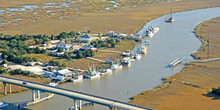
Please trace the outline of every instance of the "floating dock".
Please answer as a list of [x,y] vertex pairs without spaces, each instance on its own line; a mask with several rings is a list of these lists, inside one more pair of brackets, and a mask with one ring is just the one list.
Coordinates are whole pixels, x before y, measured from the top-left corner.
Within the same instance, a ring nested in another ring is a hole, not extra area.
[[171,67],[172,67],[182,62],[183,59],[181,58],[179,58],[175,60],[168,65]]

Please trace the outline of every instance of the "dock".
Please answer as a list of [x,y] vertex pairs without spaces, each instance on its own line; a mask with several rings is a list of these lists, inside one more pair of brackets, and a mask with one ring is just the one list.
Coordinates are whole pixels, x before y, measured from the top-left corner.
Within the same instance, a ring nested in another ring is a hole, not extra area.
[[122,54],[124,52],[117,51],[113,51],[103,50],[99,50],[99,52],[103,52],[110,53],[115,53]]
[[85,57],[88,59],[100,62],[105,63],[105,61],[103,60],[98,59],[90,57]]
[[183,59],[181,58],[179,58],[175,60],[168,65],[171,67],[172,67],[182,62]]

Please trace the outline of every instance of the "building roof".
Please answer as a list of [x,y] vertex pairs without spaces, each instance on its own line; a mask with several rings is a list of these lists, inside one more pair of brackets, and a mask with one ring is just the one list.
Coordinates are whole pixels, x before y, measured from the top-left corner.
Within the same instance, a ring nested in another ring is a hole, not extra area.
[[80,38],[85,38],[89,39],[93,37],[91,36],[86,34],[86,35],[81,36]]
[[58,73],[63,75],[68,74],[72,74],[72,72],[71,71],[67,69],[62,69],[64,70],[59,70]]

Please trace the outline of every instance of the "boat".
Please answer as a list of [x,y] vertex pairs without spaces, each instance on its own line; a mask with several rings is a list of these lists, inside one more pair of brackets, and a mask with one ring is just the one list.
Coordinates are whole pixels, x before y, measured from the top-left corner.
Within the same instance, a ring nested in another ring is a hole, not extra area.
[[130,66],[131,65],[130,61],[130,57],[127,57],[123,58],[121,62],[123,66]]
[[131,54],[130,50],[126,50],[126,51],[122,53],[122,56],[130,56]]
[[112,69],[108,68],[109,69],[100,69],[100,75],[109,74],[107,73],[112,73]]
[[8,106],[8,103],[6,103],[2,101],[0,103],[0,108],[4,108],[4,107]]
[[143,45],[141,49],[141,54],[147,54],[147,47]]
[[135,59],[141,59],[141,54],[136,54],[135,57]]
[[169,18],[164,22],[171,23],[175,21],[175,20],[172,16],[172,6],[171,8],[171,13],[170,11]]
[[96,69],[93,63],[93,67],[91,67],[88,63],[89,67],[89,71],[87,71],[85,75],[84,74],[85,78],[92,79],[99,77],[100,77],[100,72],[96,71]]
[[77,82],[83,80],[83,75],[81,74],[79,75],[74,75],[71,80],[71,82]]
[[122,66],[123,65],[117,64],[112,64],[110,68],[113,70],[120,69]]
[[149,43],[150,41],[149,40],[145,40],[143,43],[146,45],[147,45],[151,44]]
[[155,33],[156,33],[160,30],[159,26],[155,26],[157,27],[152,27],[150,28],[146,31],[147,35],[147,36],[152,37],[153,37]]

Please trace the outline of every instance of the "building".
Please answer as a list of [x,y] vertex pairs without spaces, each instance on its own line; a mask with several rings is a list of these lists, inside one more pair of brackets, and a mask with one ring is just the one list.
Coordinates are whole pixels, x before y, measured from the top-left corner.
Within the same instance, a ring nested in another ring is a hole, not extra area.
[[93,38],[92,36],[88,35],[84,35],[79,38],[79,39],[81,42],[82,43],[86,43],[90,42]]
[[111,36],[115,34],[115,32],[113,31],[109,31],[108,34],[108,36]]
[[62,69],[64,70],[60,70],[54,73],[58,76],[62,76],[67,77],[72,77],[72,71],[71,71],[67,69]]
[[89,46],[85,45],[84,47],[83,45],[83,49],[87,49],[85,50],[90,49],[90,50],[95,52],[98,51],[96,47],[95,49],[95,47],[91,45]]
[[64,51],[69,51],[69,50],[72,45],[71,44],[67,44],[60,42],[56,44],[56,48],[59,49],[59,48],[63,48]]
[[57,53],[57,55],[58,57],[63,56],[64,56],[65,52],[59,52],[61,53]]
[[41,75],[47,78],[52,78],[57,76],[52,72],[45,72],[45,74]]

